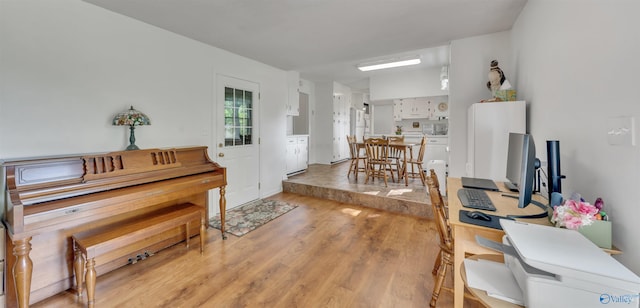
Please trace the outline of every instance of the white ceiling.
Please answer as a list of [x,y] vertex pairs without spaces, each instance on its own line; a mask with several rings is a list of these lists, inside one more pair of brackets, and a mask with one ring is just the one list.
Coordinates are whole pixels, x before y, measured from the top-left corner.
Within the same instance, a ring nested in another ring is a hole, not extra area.
[[360,72],[355,67],[359,63],[416,54],[421,55],[423,63],[420,67],[438,67],[449,63],[449,42],[456,39],[509,30],[527,0],[85,0],[85,1],[164,29],[281,69],[300,71],[303,78],[315,81],[337,81],[356,88],[368,88],[368,77],[381,72]]

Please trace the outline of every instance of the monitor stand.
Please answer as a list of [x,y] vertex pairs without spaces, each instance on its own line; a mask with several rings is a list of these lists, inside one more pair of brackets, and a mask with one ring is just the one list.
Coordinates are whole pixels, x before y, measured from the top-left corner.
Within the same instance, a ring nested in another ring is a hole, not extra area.
[[520,190],[517,187],[517,186],[510,182],[504,182],[505,187],[511,191],[513,192],[517,192]]
[[[528,219],[541,218],[547,217],[549,214],[548,210],[548,206],[542,203],[535,200],[531,200],[530,203],[535,205],[543,210],[543,212],[537,214],[525,215],[507,215],[506,217],[511,219],[522,218]],[[502,196],[516,199],[520,198],[517,196],[502,194]]]

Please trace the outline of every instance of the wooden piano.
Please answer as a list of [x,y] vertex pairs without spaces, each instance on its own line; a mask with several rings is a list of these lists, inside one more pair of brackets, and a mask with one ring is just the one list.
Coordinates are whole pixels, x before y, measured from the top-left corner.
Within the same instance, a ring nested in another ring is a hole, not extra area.
[[[222,221],[224,226],[226,174],[225,168],[210,160],[205,146],[166,149],[152,149],[85,155],[2,161],[6,187],[5,209],[3,221],[7,229],[6,283],[7,307],[23,307],[73,287],[73,252],[71,234],[89,229],[108,225],[187,202],[203,207],[208,218],[208,191],[214,188],[220,188],[219,204]],[[184,240],[184,234],[178,229],[167,231],[145,241],[148,245],[141,252],[154,252]],[[95,268],[99,275],[129,263],[131,255]],[[192,234],[198,234],[199,223],[193,223]]]

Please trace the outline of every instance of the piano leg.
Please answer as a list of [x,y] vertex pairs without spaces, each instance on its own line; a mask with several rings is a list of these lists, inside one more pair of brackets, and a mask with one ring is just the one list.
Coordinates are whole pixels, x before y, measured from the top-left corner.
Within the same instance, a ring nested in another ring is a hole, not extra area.
[[225,225],[226,205],[226,200],[225,196],[226,186],[221,186],[220,189],[220,196],[219,205],[220,209],[221,227],[222,238],[226,241],[227,237],[225,233]]
[[17,296],[18,304],[20,308],[29,307],[29,303],[33,265],[32,261],[29,256],[31,249],[31,237],[13,241],[14,246],[13,251],[14,256],[16,256],[16,262],[13,268],[13,273]]
[[207,223],[206,218],[204,214],[200,215],[202,216],[200,226],[200,250],[201,256],[204,252],[204,247],[206,240],[205,241],[206,233],[206,225]]
[[185,226],[185,236],[186,248],[189,249],[190,245],[189,246],[190,240],[190,233],[189,235],[190,225],[191,225],[190,222],[187,222]]

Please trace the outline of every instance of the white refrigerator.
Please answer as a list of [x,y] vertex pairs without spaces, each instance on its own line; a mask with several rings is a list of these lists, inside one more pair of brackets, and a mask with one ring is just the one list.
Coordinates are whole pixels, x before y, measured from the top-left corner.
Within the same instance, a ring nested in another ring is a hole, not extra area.
[[359,109],[351,108],[350,111],[350,134],[355,136],[358,141],[362,140],[362,139],[365,134],[365,115],[364,111]]
[[470,177],[491,179],[495,181],[506,181],[506,165],[508,146],[509,132],[526,133],[526,101],[516,101],[514,102],[476,103],[470,106],[468,110],[468,127],[466,176]]

